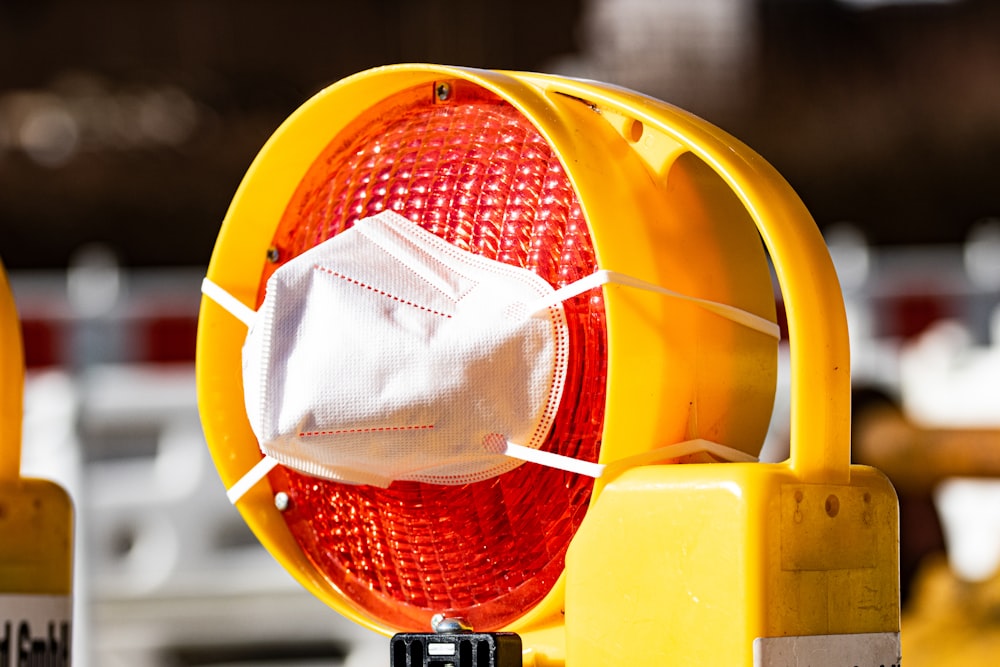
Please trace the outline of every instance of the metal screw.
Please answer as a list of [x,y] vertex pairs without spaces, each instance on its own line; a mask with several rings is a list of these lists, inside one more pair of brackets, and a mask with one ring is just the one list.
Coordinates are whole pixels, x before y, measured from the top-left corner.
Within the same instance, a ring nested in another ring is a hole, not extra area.
[[277,510],[283,512],[287,510],[291,503],[289,495],[285,492],[277,492],[274,497],[274,503]]
[[448,83],[440,82],[435,87],[435,95],[438,100],[442,102],[448,100],[451,94],[451,87]]
[[465,633],[472,632],[472,628],[464,619],[459,617],[449,618],[440,613],[434,615],[431,619],[431,626],[434,632],[438,634],[446,634]]
[[279,250],[273,246],[268,248],[266,255],[267,261],[272,263],[276,263],[280,260],[280,255]]

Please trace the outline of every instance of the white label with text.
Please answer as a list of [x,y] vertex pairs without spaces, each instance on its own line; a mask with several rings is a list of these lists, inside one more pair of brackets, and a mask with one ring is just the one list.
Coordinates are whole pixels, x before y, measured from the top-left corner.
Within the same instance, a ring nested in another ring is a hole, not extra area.
[[0,667],[69,667],[71,663],[72,599],[68,596],[40,595],[16,595],[0,594]]

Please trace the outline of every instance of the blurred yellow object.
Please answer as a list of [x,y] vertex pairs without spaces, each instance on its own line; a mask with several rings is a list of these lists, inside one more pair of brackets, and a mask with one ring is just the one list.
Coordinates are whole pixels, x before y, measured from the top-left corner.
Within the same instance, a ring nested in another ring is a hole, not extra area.
[[[756,455],[768,427],[776,377],[776,342],[686,305],[623,289],[606,289],[609,385],[600,458],[610,471],[595,487],[588,513],[570,547],[564,572],[547,597],[506,628],[523,634],[526,663],[540,665],[785,665],[774,657],[788,650],[841,650],[894,664],[898,657],[899,604],[897,507],[894,491],[884,476],[871,468],[850,465],[850,374],[846,319],[839,285],[821,235],[802,203],[781,176],[749,148],[716,127],[665,103],[614,86],[546,75],[426,65],[397,65],[363,72],[327,88],[303,106],[275,133],[250,168],[226,216],[207,275],[245,304],[255,305],[264,261],[275,230],[303,175],[331,140],[375,105],[399,92],[425,86],[428,96],[451,80],[474,84],[503,99],[529,119],[558,154],[587,218],[599,265],[775,320],[772,285],[763,246],[769,249],[788,312],[792,372],[791,458],[785,463],[652,465],[621,470],[614,462],[657,463],[654,450],[666,444],[704,438]],[[206,437],[224,484],[232,487],[262,456],[244,413],[240,350],[247,329],[210,300],[202,300],[198,349],[199,401]],[[301,553],[280,515],[268,484],[259,484],[242,498],[238,508],[261,541],[300,582],[342,614],[386,635],[394,631],[364,613]]]
[[1000,650],[1000,574],[981,582],[964,581],[956,577],[943,554],[936,558],[929,558],[916,576],[912,595],[903,617],[903,643],[907,667],[953,667],[994,664]]
[[24,357],[18,316],[5,271],[0,264],[0,665],[70,665],[71,659],[73,510],[69,495],[55,483],[39,479],[27,479],[20,476],[20,456],[23,413]]

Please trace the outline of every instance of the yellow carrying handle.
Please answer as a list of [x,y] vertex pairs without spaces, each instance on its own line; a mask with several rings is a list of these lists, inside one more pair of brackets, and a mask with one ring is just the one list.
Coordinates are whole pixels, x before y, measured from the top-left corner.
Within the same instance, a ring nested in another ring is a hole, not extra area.
[[20,466],[23,402],[24,358],[19,320],[13,296],[3,264],[0,261],[0,482],[17,480],[20,475]]
[[778,172],[750,148],[722,130],[672,105],[620,88],[551,76],[517,73],[519,77],[554,92],[585,99],[599,107],[612,109],[659,130],[705,162],[729,185],[752,217],[772,258],[787,313],[791,360],[790,435],[791,447],[789,463],[796,476],[808,483],[848,483],[850,475],[850,357],[846,315],[840,285],[830,256],[820,231],[797,194]]
[[784,301],[789,331],[791,388],[790,405],[790,466],[805,483],[848,483],[850,475],[850,356],[846,314],[841,290],[829,252],[815,222],[795,192],[777,171],[742,143],[697,118],[668,107],[669,115],[661,111],[656,125],[673,134],[709,165],[730,185],[750,213],[771,256]]
[[790,406],[790,463],[794,472],[805,482],[848,484],[850,475],[850,354],[847,322],[842,293],[832,261],[822,236],[804,205],[785,180],[768,164],[733,139],[722,144],[717,136],[707,136],[695,142],[695,149],[737,193],[749,211],[771,255],[786,310],[789,334],[791,387]]
[[[822,236],[804,205],[784,179],[769,165],[735,140],[720,142],[717,131],[711,136],[696,136],[692,148],[734,189],[749,211],[770,253],[784,301],[789,331],[791,388],[790,405],[790,463],[794,472],[805,482],[826,483],[848,483],[850,472],[850,355],[846,314],[841,290],[832,261]],[[700,128],[691,122],[692,134]]]

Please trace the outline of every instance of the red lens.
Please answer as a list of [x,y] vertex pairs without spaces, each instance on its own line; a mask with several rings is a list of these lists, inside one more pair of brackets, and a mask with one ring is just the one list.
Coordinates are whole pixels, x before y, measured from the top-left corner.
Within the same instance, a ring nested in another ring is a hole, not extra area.
[[[441,86],[408,90],[380,103],[339,134],[312,165],[286,209],[272,243],[280,260],[268,265],[261,282],[260,299],[267,278],[281,263],[344,230],[362,218],[390,208],[464,250],[531,269],[557,288],[597,270],[593,246],[575,191],[552,148],[533,125],[510,104],[468,82],[449,82],[443,96]],[[566,549],[585,513],[593,486],[590,479],[528,463],[497,478],[456,487],[397,481],[387,489],[346,485],[305,476],[280,467],[270,474],[273,488],[288,493],[292,502],[284,516],[295,539],[315,566],[365,614],[399,630],[427,630],[432,614],[442,612],[465,617],[476,630],[498,629],[525,614],[550,591],[563,569]],[[602,430],[606,380],[606,335],[603,300],[597,291],[565,303],[570,329],[569,367],[562,402],[544,449],[591,461],[597,460]]]

